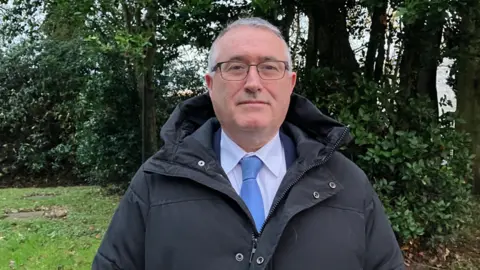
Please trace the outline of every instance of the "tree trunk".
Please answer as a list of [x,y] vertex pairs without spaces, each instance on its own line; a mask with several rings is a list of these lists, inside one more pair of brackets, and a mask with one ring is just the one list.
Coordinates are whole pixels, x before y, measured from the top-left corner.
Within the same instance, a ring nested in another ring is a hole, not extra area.
[[376,5],[373,9],[373,13],[371,19],[370,35],[366,57],[365,64],[365,74],[366,78],[371,79],[379,80],[383,73],[383,65],[385,57],[385,35],[387,23],[386,11],[387,5],[387,1],[383,1],[380,5]]
[[[158,147],[155,93],[153,85],[154,71],[154,62],[157,48],[156,37],[156,25],[158,8],[155,3],[151,3],[146,8],[137,2],[133,7],[126,2],[122,3],[126,31],[132,35],[136,35],[149,36],[149,41],[151,45],[143,47],[143,57],[140,59],[134,57],[133,62],[137,92],[140,98],[142,111],[141,111],[142,151],[142,163],[150,156],[154,154]],[[144,8],[148,10],[143,19],[141,13]]]
[[480,20],[480,11],[479,13],[480,4],[470,6],[462,15],[463,20],[460,29],[464,39],[460,43],[460,54],[457,61],[458,65],[457,82],[457,111],[459,115],[466,123],[456,123],[456,129],[467,132],[472,136],[471,152],[476,155],[473,166],[473,192],[480,195],[480,88]]
[[385,49],[385,38],[382,38],[379,43],[377,56],[375,64],[374,77],[374,81],[379,82],[381,81],[384,71],[385,55],[386,54]]
[[350,45],[346,22],[346,0],[341,1],[320,1],[308,2],[301,7],[308,17],[309,23],[306,58],[306,66],[307,70],[318,66],[332,68],[342,73],[347,79],[352,78],[353,73],[359,70],[359,66],[352,49]]
[[404,29],[405,36],[403,41],[404,47],[403,53],[401,58],[399,79],[400,77],[400,86],[404,94],[405,98],[410,98],[415,91],[414,89],[418,76],[418,68],[420,65],[419,61],[422,50],[421,42],[420,41],[422,36],[423,20],[419,19],[411,25],[406,25]]
[[[440,49],[443,32],[443,28],[444,21],[440,22],[435,22],[429,21],[430,26],[429,28],[429,24],[424,32],[429,41],[429,45],[425,46],[425,50],[421,57],[422,57],[422,63],[419,70],[419,74],[416,88],[418,93],[427,96],[434,102],[435,108],[434,108],[437,115],[439,114],[438,107],[438,100],[436,82],[437,84],[437,69],[441,55],[441,51]],[[438,27],[439,23],[442,27]]]
[[480,91],[478,83],[480,82],[480,68],[479,63],[480,59],[464,59],[461,61],[459,60],[458,84],[457,105],[458,114],[465,122],[465,124],[457,123],[456,125],[459,130],[467,132],[471,135],[472,141],[472,154],[476,155],[473,166],[473,172],[474,178],[473,185],[474,193],[480,194]]
[[283,20],[282,19],[281,28],[282,34],[288,44],[290,44],[290,28],[295,18],[296,10],[294,3],[290,0],[286,0],[283,4],[284,4],[284,10],[285,16]]
[[436,76],[438,63],[441,56],[440,46],[443,30],[444,21],[440,22],[434,21],[430,18],[420,18],[412,24],[405,27],[404,52],[402,56],[400,67],[400,86],[406,99],[413,97],[418,94],[426,95],[432,102],[432,108],[438,115],[438,103],[436,83]]
[[346,75],[347,78],[352,76],[354,72],[358,71],[359,67],[349,41],[349,35],[347,30],[346,19],[347,11],[345,5],[345,1],[329,1],[327,2],[319,2],[314,10],[315,14],[314,18],[316,21],[316,41],[319,65],[325,67],[332,67]]
[[156,113],[155,90],[153,86],[154,71],[153,66],[156,51],[156,47],[155,36],[153,36],[149,39],[153,46],[146,48],[144,67],[144,74],[141,76],[144,78],[143,83],[143,92],[142,90],[143,98],[143,115],[142,119],[144,119],[143,134],[144,148],[142,152],[144,153],[143,160],[154,154],[158,146],[157,133]]
[[152,45],[144,47],[144,54],[145,56],[143,65],[144,69],[143,78],[144,76],[144,89],[145,93],[143,95],[144,100],[143,103],[143,118],[145,123],[143,132],[144,136],[144,155],[143,159],[146,160],[146,158],[154,154],[158,147],[156,113],[155,90],[153,86],[154,70],[154,62],[157,48],[156,35],[156,29],[157,13],[158,9],[154,5],[147,7],[147,13],[145,16],[145,23],[144,21],[145,32],[150,35],[149,41]]

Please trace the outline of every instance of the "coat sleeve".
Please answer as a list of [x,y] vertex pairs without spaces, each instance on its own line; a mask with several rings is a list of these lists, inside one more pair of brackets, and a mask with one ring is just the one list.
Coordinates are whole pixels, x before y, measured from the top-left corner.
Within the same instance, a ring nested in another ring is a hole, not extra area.
[[367,190],[369,194],[366,205],[366,228],[366,257],[364,269],[367,270],[402,270],[406,269],[403,256],[397,240],[394,233],[383,206],[378,196],[369,182]]
[[119,270],[127,269],[129,270],[144,269],[145,221],[147,217],[149,209],[148,196],[148,191],[143,171],[138,171],[120,202],[112,218],[108,228],[96,253],[92,265],[92,270]]

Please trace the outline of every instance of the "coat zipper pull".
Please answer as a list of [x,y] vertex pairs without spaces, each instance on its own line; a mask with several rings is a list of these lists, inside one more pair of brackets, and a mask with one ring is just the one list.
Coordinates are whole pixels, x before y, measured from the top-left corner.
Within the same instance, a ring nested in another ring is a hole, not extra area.
[[249,258],[249,263],[252,263],[254,255],[255,255],[257,244],[257,238],[255,237],[253,237],[253,246],[251,251],[250,260]]

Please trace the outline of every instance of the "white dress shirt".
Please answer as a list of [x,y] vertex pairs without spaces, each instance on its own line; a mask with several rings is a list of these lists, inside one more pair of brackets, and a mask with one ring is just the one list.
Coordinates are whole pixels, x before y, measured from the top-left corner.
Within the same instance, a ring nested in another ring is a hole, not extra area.
[[262,160],[263,163],[258,175],[257,180],[263,199],[265,213],[265,217],[267,217],[278,189],[286,172],[285,152],[278,132],[272,140],[257,151],[252,153],[247,153],[233,141],[221,130],[221,136],[220,147],[221,165],[230,180],[232,186],[239,195],[242,184],[242,170],[239,162],[244,156],[255,155]]

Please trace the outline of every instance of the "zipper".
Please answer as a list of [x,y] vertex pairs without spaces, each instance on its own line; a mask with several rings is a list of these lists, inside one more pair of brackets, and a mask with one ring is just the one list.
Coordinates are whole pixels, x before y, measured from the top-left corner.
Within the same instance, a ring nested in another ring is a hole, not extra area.
[[[349,129],[349,126],[347,126],[340,137],[336,142],[334,145],[333,149],[329,152],[327,156],[325,157],[320,161],[311,165],[298,176],[285,190],[282,194],[279,200],[277,200],[270,210],[268,215],[263,224],[260,230],[259,235],[263,231],[264,227],[278,206],[279,204],[287,193],[301,178],[307,172],[313,168],[314,168],[323,164],[330,159],[338,145],[343,139]],[[255,238],[254,244],[255,244],[253,249],[252,247],[252,256],[255,252],[256,248],[256,241],[255,232],[254,234],[254,240]]]
[[257,245],[257,238],[253,233],[252,236],[252,241],[253,243],[251,252],[249,260],[249,263],[252,263],[253,259],[254,256],[256,251]]

